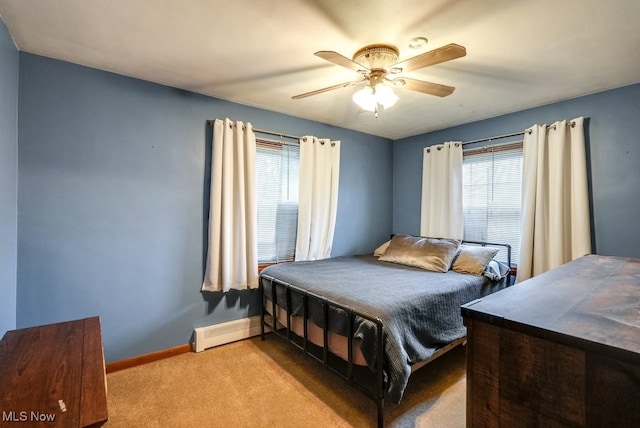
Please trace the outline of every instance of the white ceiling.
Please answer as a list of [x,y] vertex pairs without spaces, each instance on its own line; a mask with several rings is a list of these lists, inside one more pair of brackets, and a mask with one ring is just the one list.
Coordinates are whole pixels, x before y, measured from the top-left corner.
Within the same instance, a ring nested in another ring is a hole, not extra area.
[[[55,58],[295,116],[394,139],[406,137],[587,94],[640,82],[640,0],[385,0],[189,0],[0,0],[0,13],[19,50]],[[457,90],[445,99],[398,88],[399,102],[376,119],[372,113],[360,112],[350,98],[358,87],[348,87],[293,101],[293,95],[356,79],[358,74],[312,55],[319,50],[334,50],[349,58],[362,46],[376,42],[398,46],[402,60],[453,42],[467,48],[465,57],[405,74],[409,77],[455,86]],[[425,49],[408,49],[410,39],[420,36],[430,40]]]

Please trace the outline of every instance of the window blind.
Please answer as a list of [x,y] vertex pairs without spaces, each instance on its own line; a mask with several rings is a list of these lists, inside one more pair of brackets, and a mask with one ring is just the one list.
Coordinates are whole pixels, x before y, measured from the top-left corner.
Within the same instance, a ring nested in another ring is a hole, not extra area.
[[[522,142],[517,142],[487,148],[466,150],[463,156],[463,202],[464,224],[464,239],[510,244],[512,248],[512,263],[517,264],[519,259],[520,247],[522,168]],[[507,262],[506,250],[501,250],[496,259]]]
[[262,264],[294,260],[297,223],[298,184],[299,168],[299,147],[265,140],[258,140],[256,147],[256,186],[257,220],[258,262]]

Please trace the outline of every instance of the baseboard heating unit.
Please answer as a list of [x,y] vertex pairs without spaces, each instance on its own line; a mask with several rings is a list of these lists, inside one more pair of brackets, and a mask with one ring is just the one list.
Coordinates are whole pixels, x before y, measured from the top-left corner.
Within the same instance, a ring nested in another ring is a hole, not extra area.
[[194,346],[195,352],[200,352],[209,348],[260,335],[260,316],[253,316],[223,323],[200,327],[194,329]]

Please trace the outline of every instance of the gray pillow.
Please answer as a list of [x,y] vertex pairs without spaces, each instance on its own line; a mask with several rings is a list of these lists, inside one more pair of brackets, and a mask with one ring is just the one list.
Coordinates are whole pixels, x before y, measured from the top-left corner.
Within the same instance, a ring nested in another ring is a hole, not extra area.
[[419,237],[407,235],[394,235],[386,250],[379,260],[389,262],[396,263],[438,272],[447,272],[449,269],[459,247],[460,241],[452,239]]
[[491,260],[483,273],[484,276],[494,281],[498,281],[503,279],[505,277],[510,274],[511,270],[506,264],[499,262],[495,260]]
[[451,267],[452,270],[457,272],[481,276],[489,263],[497,253],[499,249],[495,247],[486,247],[474,245],[467,245],[463,244],[460,247]]

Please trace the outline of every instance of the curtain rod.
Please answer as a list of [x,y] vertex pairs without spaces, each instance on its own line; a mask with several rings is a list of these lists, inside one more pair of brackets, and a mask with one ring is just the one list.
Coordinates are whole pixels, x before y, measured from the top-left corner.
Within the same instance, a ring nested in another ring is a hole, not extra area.
[[472,140],[462,142],[459,144],[463,145],[480,142],[489,141],[516,136],[524,135],[527,132],[531,133],[529,132],[531,131],[519,131],[521,132],[516,132],[505,134],[489,137],[488,137]]
[[[276,136],[283,138],[287,138],[297,140],[301,139],[301,137],[284,133],[266,130],[256,128],[252,128],[255,133],[259,133]],[[207,123],[212,126],[213,126],[215,120],[211,119],[212,120],[207,120]]]
[[288,134],[271,131],[259,129],[257,128],[253,128],[253,132],[259,133],[276,136],[283,138],[287,138],[296,140],[300,140],[302,137],[297,136]]
[[[531,129],[523,131],[505,134],[489,137],[466,141],[459,143],[463,145],[480,142],[488,141],[492,141],[492,140],[505,138],[523,135],[526,133],[531,134]],[[547,127],[547,130],[550,129],[556,130],[556,126],[554,122],[554,124]],[[570,121],[568,126],[575,127],[575,123],[574,121]]]

